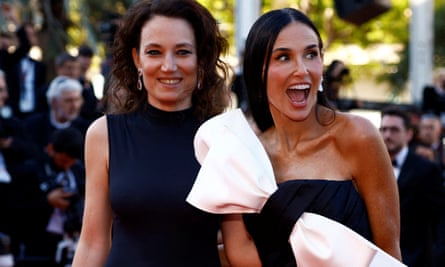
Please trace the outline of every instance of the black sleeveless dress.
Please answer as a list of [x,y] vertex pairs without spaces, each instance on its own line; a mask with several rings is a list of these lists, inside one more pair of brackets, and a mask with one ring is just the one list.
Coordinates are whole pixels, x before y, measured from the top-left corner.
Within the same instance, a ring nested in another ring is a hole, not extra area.
[[191,109],[177,112],[165,112],[148,105],[134,113],[122,115],[107,115],[109,138],[109,177],[110,199],[113,212],[113,237],[111,250],[106,265],[108,267],[220,267],[217,246],[217,232],[219,225],[219,217],[202,211],[186,203],[185,199],[192,186],[200,167],[194,156],[193,137],[200,124],[194,117]]
[[[278,185],[278,189],[272,194],[259,214],[245,214],[244,219],[247,229],[254,240],[257,247],[260,258],[264,267],[295,267],[297,264],[290,245],[288,239],[294,225],[303,212],[309,212],[319,214],[336,221],[350,228],[370,241],[372,241],[372,236],[367,213],[363,200],[355,188],[351,180],[343,181],[321,180],[291,180]],[[353,253],[353,247],[350,252]]]

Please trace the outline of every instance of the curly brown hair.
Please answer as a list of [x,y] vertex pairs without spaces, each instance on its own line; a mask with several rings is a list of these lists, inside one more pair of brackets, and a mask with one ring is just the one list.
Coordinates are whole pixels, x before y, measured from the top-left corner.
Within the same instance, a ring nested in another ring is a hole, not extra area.
[[201,121],[224,111],[229,101],[229,92],[226,80],[228,76],[229,67],[220,57],[227,51],[228,43],[219,30],[217,22],[207,9],[194,0],[141,0],[131,6],[121,20],[115,36],[113,47],[113,64],[106,96],[109,113],[126,113],[134,111],[144,105],[147,99],[147,92],[143,90],[137,90],[138,73],[132,57],[132,48],[139,50],[141,29],[145,23],[156,15],[183,19],[192,25],[194,32],[197,47],[198,69],[200,88],[195,89],[192,96],[192,103],[195,114]]

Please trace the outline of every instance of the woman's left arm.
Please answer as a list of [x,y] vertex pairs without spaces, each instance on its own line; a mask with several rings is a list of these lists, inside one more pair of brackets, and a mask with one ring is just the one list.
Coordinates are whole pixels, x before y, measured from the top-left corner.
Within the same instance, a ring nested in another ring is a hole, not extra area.
[[401,261],[401,255],[399,242],[400,236],[400,219],[399,198],[397,184],[393,171],[390,158],[382,138],[377,128],[367,119],[353,116],[350,124],[348,127],[347,148],[345,157],[351,162],[351,166],[353,178],[358,190],[366,205],[372,231],[374,243],[386,252]]

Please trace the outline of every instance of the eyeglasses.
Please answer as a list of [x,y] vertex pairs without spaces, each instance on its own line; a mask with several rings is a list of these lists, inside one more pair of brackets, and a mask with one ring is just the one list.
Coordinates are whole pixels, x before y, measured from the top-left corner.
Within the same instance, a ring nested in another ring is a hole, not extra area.
[[392,134],[394,133],[398,133],[402,131],[402,129],[398,127],[394,126],[384,126],[379,128],[380,132],[383,133],[387,131],[388,131]]

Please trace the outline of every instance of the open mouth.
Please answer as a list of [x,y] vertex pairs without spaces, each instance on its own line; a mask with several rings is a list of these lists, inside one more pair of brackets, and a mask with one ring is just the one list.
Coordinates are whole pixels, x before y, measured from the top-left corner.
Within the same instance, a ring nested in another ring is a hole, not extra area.
[[288,88],[286,91],[286,93],[291,100],[292,102],[299,103],[303,103],[308,97],[310,90],[310,86],[308,85],[298,85]]

